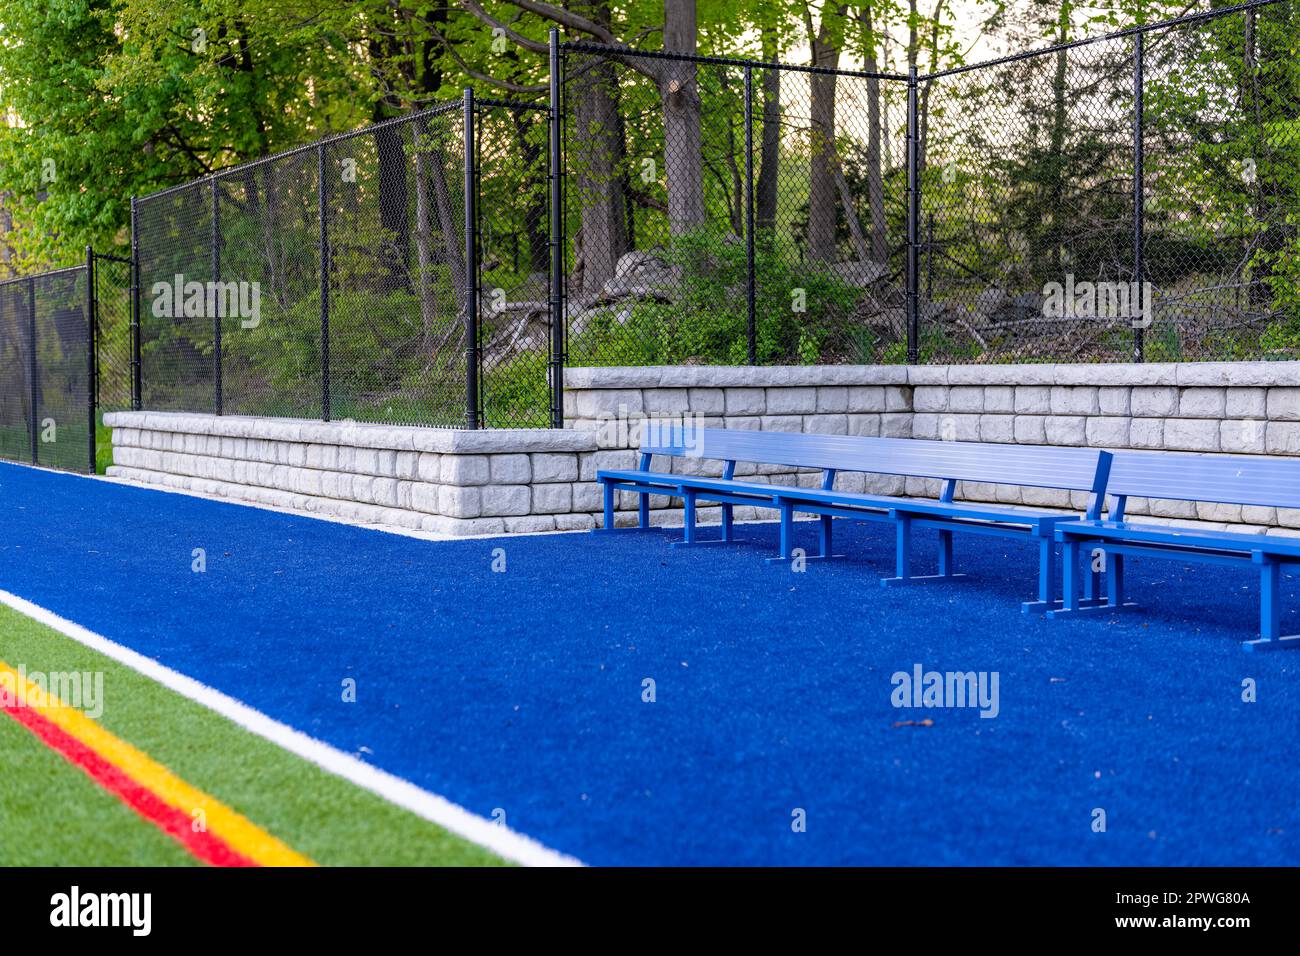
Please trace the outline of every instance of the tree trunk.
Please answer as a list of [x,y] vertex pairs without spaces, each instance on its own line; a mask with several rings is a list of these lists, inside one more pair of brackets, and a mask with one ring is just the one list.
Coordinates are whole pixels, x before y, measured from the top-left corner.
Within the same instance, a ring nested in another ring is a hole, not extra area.
[[[884,181],[881,144],[882,134],[881,99],[880,81],[876,79],[867,79],[868,119],[867,170],[870,230],[871,259],[882,264],[888,260],[887,223],[884,200]],[[872,6],[866,3],[861,10],[864,26],[866,47],[865,64],[867,73],[878,71]]]
[[[703,193],[701,110],[695,63],[665,60],[660,75],[660,88],[664,117],[665,174],[670,233],[679,234],[697,227],[705,221]],[[664,50],[695,55],[697,41],[696,0],[665,0]]]
[[[810,78],[810,154],[808,214],[808,257],[814,261],[833,261],[836,257],[837,192],[836,175],[835,135],[837,78],[834,74],[812,74]],[[840,51],[828,28],[831,10],[823,8],[821,25],[812,40],[812,62],[814,66],[832,68],[837,67]]]
[[520,152],[525,180],[521,185],[526,194],[525,229],[529,258],[529,272],[534,273],[545,273],[549,268],[549,227],[543,146],[536,136],[533,125],[534,119],[523,110],[510,110],[510,114],[513,121],[517,148]]
[[[776,224],[780,141],[780,70],[770,69],[762,72],[762,120],[760,140],[760,167],[755,186],[755,207],[756,229],[761,232],[774,230]],[[775,61],[778,55],[776,27],[766,22],[763,27],[762,40],[763,59],[770,62]]]
[[[1061,219],[1064,202],[1064,173],[1067,112],[1066,114],[1067,52],[1062,50],[1057,53],[1053,78],[1053,106],[1048,170],[1049,218],[1045,244],[1052,276],[1060,280],[1064,251],[1062,247],[1063,235]],[[1068,8],[1063,7],[1058,24],[1057,43],[1065,43],[1068,36]]]
[[575,262],[575,274],[581,274],[581,293],[596,292],[613,276],[618,259],[628,249],[621,166],[625,145],[617,135],[619,127],[615,66],[609,62],[593,63],[585,57],[574,62],[573,96],[575,124],[571,145],[573,157],[569,168],[576,170],[577,185],[576,198],[580,205],[581,241],[578,249],[581,260]]

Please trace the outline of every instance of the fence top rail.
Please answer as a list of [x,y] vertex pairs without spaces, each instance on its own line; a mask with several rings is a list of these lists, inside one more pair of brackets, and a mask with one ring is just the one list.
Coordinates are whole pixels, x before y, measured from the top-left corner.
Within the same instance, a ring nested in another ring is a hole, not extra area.
[[678,53],[668,51],[642,50],[626,46],[600,44],[583,41],[568,41],[560,44],[560,53],[585,53],[615,57],[628,57],[696,63],[702,65],[735,66],[740,67],[812,74],[896,81],[908,81],[905,74],[862,71],[765,61],[740,58]]
[[461,110],[464,101],[458,100],[444,102],[424,110],[395,117],[355,129],[335,134],[295,147],[209,173],[140,197],[134,197],[138,204],[162,198],[175,193],[238,174],[250,169],[323,148],[330,145],[373,133],[394,126],[418,121]]
[[1250,0],[1232,6],[1203,10],[1162,21],[1145,24],[1139,24],[1116,31],[1040,48],[1033,49],[975,63],[958,66],[924,75],[919,78],[921,82],[925,82],[1074,49],[1105,42],[1154,32],[1163,31],[1195,23],[1217,19],[1235,14],[1278,5],[1287,0]]
[[86,268],[85,263],[74,265],[23,276],[15,276],[0,280],[0,287],[20,283],[32,282],[39,279],[82,271]]

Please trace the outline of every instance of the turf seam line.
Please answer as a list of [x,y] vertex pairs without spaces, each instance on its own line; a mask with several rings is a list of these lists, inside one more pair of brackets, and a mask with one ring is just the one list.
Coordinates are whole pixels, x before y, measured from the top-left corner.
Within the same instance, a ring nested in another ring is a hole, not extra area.
[[250,732],[343,779],[511,861],[528,866],[582,866],[579,860],[550,848],[531,837],[477,815],[443,797],[377,767],[364,762],[275,719],[226,694],[7,591],[0,589],[0,602],[71,639],[122,664],[190,700],[220,714]]

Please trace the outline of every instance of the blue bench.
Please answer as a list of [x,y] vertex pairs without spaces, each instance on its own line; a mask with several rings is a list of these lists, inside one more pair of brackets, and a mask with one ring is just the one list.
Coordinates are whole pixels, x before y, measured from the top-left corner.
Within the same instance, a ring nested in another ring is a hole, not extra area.
[[[952,544],[954,531],[1037,538],[1039,547],[1039,595],[1025,609],[1055,606],[1056,568],[1055,528],[1061,523],[1080,519],[1081,515],[1004,505],[954,501],[958,481],[1025,486],[1088,492],[1091,496],[1086,518],[1100,517],[1111,456],[1107,452],[1090,449],[803,434],[727,429],[697,429],[687,432],[679,427],[647,430],[637,469],[598,471],[597,479],[603,487],[604,530],[615,529],[615,493],[621,491],[639,494],[639,528],[649,528],[649,495],[664,495],[684,500],[684,546],[697,544],[696,514],[699,501],[719,502],[722,507],[721,542],[734,541],[734,507],[744,505],[776,510],[780,518],[778,562],[791,559],[795,512],[813,514],[819,518],[819,556],[831,557],[833,518],[888,521],[896,525],[896,574],[882,585],[955,579]],[[940,479],[943,490],[938,500],[840,491],[833,486],[839,471]],[[797,487],[736,479],[737,462],[779,465],[821,470],[818,487]],[[938,574],[917,576],[912,570],[912,533],[917,527],[939,530]],[[653,470],[655,456],[705,459],[723,462],[720,478]]]
[[[1115,457],[1108,489],[1112,503],[1106,516],[1056,527],[1056,537],[1063,545],[1063,606],[1048,613],[1053,618],[1089,611],[1113,611],[1137,606],[1125,595],[1124,560],[1126,556],[1153,557],[1220,565],[1249,565],[1258,567],[1261,581],[1261,613],[1260,638],[1243,643],[1248,650],[1300,647],[1300,635],[1281,637],[1279,591],[1281,568],[1300,562],[1300,539],[1229,531],[1199,530],[1126,520],[1125,509],[1129,497],[1300,509],[1300,462],[1247,456],[1222,456],[1170,453],[1118,453]],[[1087,576],[1084,598],[1079,597],[1079,554],[1083,548],[1104,553],[1106,595],[1098,594],[1097,572]]]

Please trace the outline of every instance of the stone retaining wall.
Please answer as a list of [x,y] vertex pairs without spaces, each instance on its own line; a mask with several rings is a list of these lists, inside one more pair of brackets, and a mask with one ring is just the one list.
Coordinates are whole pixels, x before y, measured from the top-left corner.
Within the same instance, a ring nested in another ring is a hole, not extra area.
[[[1300,456],[1300,362],[1112,365],[575,368],[566,370],[566,430],[456,430],[169,413],[113,413],[104,418],[114,430],[114,477],[345,518],[449,534],[486,534],[593,528],[602,509],[596,470],[633,465],[637,419],[691,417],[705,426],[837,434],[1262,455]],[[1130,502],[1129,511],[1176,523],[1201,522],[1263,532],[1300,531],[1300,510],[1142,500]],[[958,488],[961,498],[1045,507],[1083,508],[1086,495],[967,483]],[[842,473],[835,487],[892,494],[937,495],[937,482]],[[779,466],[741,464],[736,474],[761,482],[817,484],[820,475]],[[680,524],[680,506],[654,496],[654,524]],[[720,475],[721,463],[689,460],[675,463],[676,468]],[[619,495],[619,525],[634,523],[635,495]],[[738,507],[737,520],[771,516]],[[701,509],[701,521],[716,521],[717,507]]]
[[105,415],[105,423],[113,428],[114,462],[108,475],[151,484],[378,524],[456,535],[572,530],[593,527],[600,496],[594,477],[598,463],[592,434],[557,430],[512,430],[470,431],[173,413],[125,412]]

